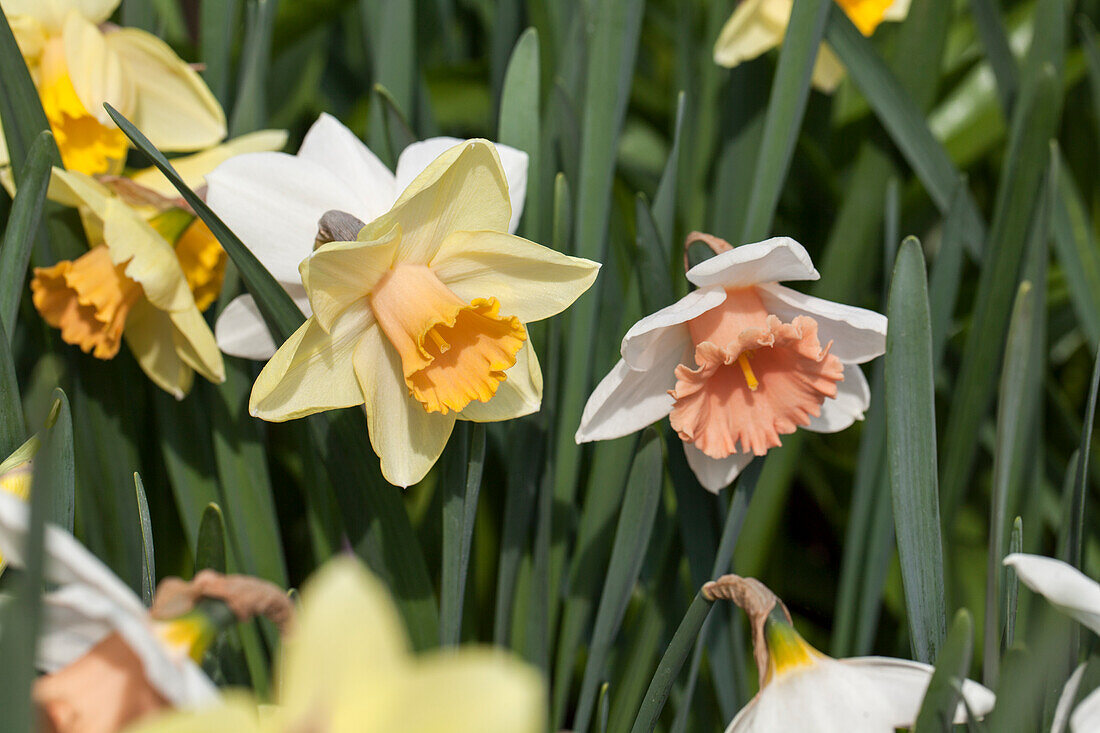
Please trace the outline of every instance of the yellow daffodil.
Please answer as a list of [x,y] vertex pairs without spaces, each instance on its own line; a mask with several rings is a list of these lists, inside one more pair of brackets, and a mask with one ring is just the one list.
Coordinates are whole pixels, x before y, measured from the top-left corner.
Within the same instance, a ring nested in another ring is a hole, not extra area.
[[[730,68],[757,57],[782,43],[793,6],[793,0],[742,0],[723,27],[714,49],[714,59],[717,64]],[[905,20],[911,0],[836,0],[863,35],[870,36],[881,22]],[[833,92],[844,76],[844,68],[831,49],[824,43],[820,49],[813,73],[813,85],[823,92]]]
[[[166,151],[193,151],[214,145],[226,135],[225,113],[197,73],[156,36],[135,28],[120,28],[107,22],[120,0],[3,0],[2,6],[39,92],[40,99],[67,169],[91,175],[120,172],[129,143],[103,110],[103,103],[110,103],[144,132],[157,147]],[[0,166],[8,163],[6,145],[0,144]]]
[[465,648],[412,655],[401,620],[383,585],[351,558],[339,558],[325,566],[303,587],[301,613],[284,646],[279,672],[281,699],[260,717],[252,700],[240,695],[227,695],[222,705],[202,711],[170,714],[132,728],[132,733],[171,733],[200,730],[212,733],[270,733],[313,730],[333,733],[533,733],[543,728],[543,689],[537,672],[498,650]]
[[[257,378],[250,400],[250,413],[268,421],[281,421],[335,408],[365,405],[370,437],[387,481],[405,487],[421,480],[439,456],[458,418],[481,422],[511,419],[538,410],[542,391],[541,372],[523,324],[560,313],[593,283],[599,267],[596,263],[564,255],[508,233],[511,214],[508,185],[493,144],[474,139],[448,149],[411,182],[389,211],[365,226],[344,212],[331,213],[346,231],[359,231],[357,240],[326,242],[300,264],[300,275],[314,314],[282,345]],[[247,192],[220,191],[220,206],[245,212],[260,206]],[[282,169],[274,164],[267,177],[278,178]]]

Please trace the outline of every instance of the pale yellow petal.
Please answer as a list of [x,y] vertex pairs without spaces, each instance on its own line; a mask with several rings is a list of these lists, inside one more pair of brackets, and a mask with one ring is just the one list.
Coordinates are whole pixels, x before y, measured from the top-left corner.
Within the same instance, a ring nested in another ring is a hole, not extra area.
[[516,363],[506,371],[506,379],[497,386],[497,391],[488,402],[472,401],[461,412],[458,418],[475,422],[492,422],[512,419],[536,412],[540,409],[543,390],[543,383],[541,371],[534,348],[528,339],[516,355]]
[[35,18],[50,30],[56,32],[60,29],[70,11],[74,11],[91,23],[98,24],[108,19],[120,3],[120,0],[3,0],[3,10],[7,16],[29,16]]
[[511,207],[505,175],[493,143],[478,139],[463,142],[441,155],[413,180],[386,217],[391,217],[401,226],[403,234],[397,260],[424,265],[430,262],[445,239],[454,232],[488,230],[507,232],[511,214]]
[[140,367],[154,384],[180,400],[190,391],[195,372],[179,356],[176,346],[175,328],[168,314],[156,308],[143,299],[138,299],[128,315],[123,336]]
[[168,314],[175,328],[174,339],[178,355],[189,366],[209,381],[216,383],[225,382],[225,371],[222,356],[210,327],[196,306],[192,303],[190,307],[179,311],[173,311]]
[[9,18],[9,24],[20,50],[29,68],[34,68],[43,50],[47,38],[45,26],[38,19],[27,15]]
[[442,282],[468,303],[475,298],[495,297],[501,303],[501,315],[514,316],[525,323],[544,319],[564,310],[592,285],[600,268],[599,264],[585,259],[568,256],[538,244],[503,232],[479,231],[475,232],[457,232],[446,239],[431,263],[431,267]]
[[[284,641],[280,672],[282,701],[288,721],[309,710],[330,710],[344,701],[372,695],[372,691],[406,673],[411,660],[408,641],[401,618],[384,585],[353,558],[342,557],[329,561],[303,585],[301,609],[294,632]],[[370,725],[371,716],[360,719],[361,731],[379,730]]]
[[105,207],[104,228],[104,240],[110,251],[112,261],[116,264],[127,262],[126,275],[143,286],[146,298],[155,306],[165,311],[182,311],[194,306],[194,299],[173,247],[133,209],[117,199],[107,199]]
[[68,171],[54,166],[47,193],[49,199],[66,206],[87,208],[97,217],[103,220],[106,216],[107,203],[112,197],[112,193],[107,187],[85,174]]
[[351,304],[366,297],[378,282],[392,266],[401,238],[401,228],[395,224],[380,237],[366,241],[332,242],[321,247],[299,265],[302,283],[308,293],[312,310],[322,327],[329,331],[334,321]]
[[364,400],[353,366],[353,357],[359,342],[373,332],[379,331],[369,307],[365,305],[358,308],[349,308],[334,323],[331,332],[326,332],[314,318],[310,317],[277,351],[261,372],[253,387],[250,400],[250,411],[253,416],[272,422],[280,422],[327,410],[360,405]]
[[845,68],[839,59],[828,45],[823,43],[820,48],[813,71],[812,82],[815,88],[825,93],[830,93],[834,92],[846,74]]
[[909,11],[911,0],[895,0],[887,9],[884,14],[883,19],[887,21],[899,22],[905,20]]
[[784,37],[792,8],[792,0],[743,0],[738,6],[722,28],[714,48],[714,59],[717,64],[732,68],[743,62],[756,58],[767,51],[780,45]]
[[106,101],[125,115],[129,116],[133,110],[135,83],[125,72],[121,58],[105,41],[104,35],[95,24],[76,12],[70,12],[65,18],[62,37],[66,67],[74,89],[85,109],[103,125],[115,127],[103,106]]
[[[187,185],[194,190],[205,185],[204,176],[226,160],[235,156],[252,152],[280,151],[285,147],[287,139],[286,130],[262,130],[237,137],[209,149],[190,155],[173,158],[172,163],[173,167]],[[136,172],[129,176],[133,181],[166,197],[175,198],[180,194],[157,168],[153,166]]]
[[105,34],[106,43],[120,58],[127,77],[134,85],[134,110],[129,118],[159,149],[167,151],[191,151],[215,145],[226,135],[226,122],[224,112],[207,86],[193,69],[183,61],[160,39],[144,31],[128,28]]
[[193,733],[198,730],[207,733],[258,733],[262,730],[255,702],[244,693],[226,689],[218,706],[194,711],[173,711],[149,717],[132,727],[126,729],[126,733]]
[[399,355],[383,334],[379,327],[370,330],[361,341],[354,355],[355,371],[360,383],[365,404],[370,442],[380,459],[383,476],[394,486],[408,487],[420,481],[437,461],[453,429],[456,414],[428,413],[421,404],[411,397],[404,379]]

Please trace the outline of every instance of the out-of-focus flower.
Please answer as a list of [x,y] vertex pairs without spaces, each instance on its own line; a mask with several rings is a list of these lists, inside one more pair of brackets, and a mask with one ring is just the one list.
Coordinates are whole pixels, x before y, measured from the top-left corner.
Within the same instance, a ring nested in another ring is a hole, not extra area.
[[412,655],[400,618],[384,586],[351,558],[331,560],[305,585],[296,630],[285,641],[279,669],[281,699],[260,718],[254,702],[244,697],[227,698],[224,705],[204,711],[173,714],[138,726],[132,733],[171,733],[200,730],[212,733],[268,733],[315,730],[331,733],[533,733],[542,729],[544,692],[537,672],[501,651],[470,648]]
[[[1033,591],[1043,596],[1057,609],[1100,635],[1100,585],[1072,566],[1060,560],[1031,554],[1013,553],[1004,558],[1003,564],[1014,569],[1019,580]],[[1052,733],[1063,731],[1067,716],[1073,733],[1090,733],[1100,729],[1100,689],[1093,691],[1078,704],[1069,716],[1069,711],[1081,680],[1080,669],[1067,684],[1067,693],[1060,700],[1052,728]]]
[[[223,219],[290,295],[306,316],[312,313],[297,266],[313,251],[320,218],[330,210],[344,211],[362,222],[370,222],[393,207],[399,194],[438,156],[462,141],[442,136],[411,144],[400,154],[394,174],[349,130],[332,116],[323,113],[309,130],[297,154],[261,153],[236,157],[208,175],[208,204]],[[250,294],[231,301],[218,319],[215,330],[219,347],[227,354],[257,360],[269,360],[277,348]],[[507,231],[515,233],[525,200],[528,159],[524,152],[502,145],[495,146],[504,171],[511,208]]]
[[[62,339],[103,360],[115,357],[124,337],[145,373],[160,387],[180,399],[190,390],[195,370],[215,383],[225,378],[221,355],[201,312],[217,299],[224,275],[227,256],[204,223],[193,215],[159,171],[146,170],[127,177],[101,176],[97,179],[80,173],[55,169],[50,186],[50,198],[79,209],[91,249],[80,257],[36,270],[31,283],[34,304],[48,324],[61,330]],[[205,173],[234,154],[281,147],[285,142],[285,132],[265,131],[245,136],[177,162],[186,183],[198,187]]]
[[[511,215],[507,183],[493,144],[475,139],[450,148],[410,183],[392,208],[365,225],[346,212],[333,212],[320,223],[323,231],[330,219],[358,234],[358,240],[325,243],[300,264],[300,274],[313,314],[279,349],[257,378],[250,399],[250,413],[265,420],[282,421],[330,409],[364,405],[371,441],[387,481],[405,487],[421,480],[441,453],[457,419],[485,422],[510,419],[538,410],[542,393],[541,371],[523,325],[561,312],[594,282],[599,264],[571,257],[507,233]],[[221,210],[260,219],[267,219],[251,193],[221,183]],[[250,168],[260,181],[278,181],[288,172],[284,167],[260,165]],[[294,180],[304,198],[310,196],[310,180]],[[354,207],[354,193],[338,188]],[[294,206],[280,199],[267,204]]]
[[622,339],[621,360],[595,389],[586,406],[576,436],[578,443],[627,436],[666,415],[683,441],[688,462],[703,486],[714,493],[728,485],[751,459],[780,444],[780,435],[792,433],[799,425],[815,432],[836,432],[861,419],[871,397],[859,364],[884,353],[887,321],[881,314],[808,296],[778,284],[782,280],[815,280],[819,276],[803,246],[785,236],[732,249],[721,239],[695,234],[722,252],[687,271],[687,278],[699,288],[675,303],[637,322]]
[[[165,706],[190,707],[210,704],[218,698],[214,686],[193,661],[195,634],[180,634],[173,621],[153,621],[134,592],[70,535],[55,526],[45,527],[45,579],[58,587],[44,594],[42,623],[36,656],[36,666],[48,674],[36,683],[35,700],[59,730],[110,730],[140,714]],[[24,550],[28,528],[29,504],[5,492],[0,492],[0,550],[14,566],[25,566]],[[83,717],[86,709],[97,710],[95,722]],[[194,624],[194,619],[187,617],[181,623]]]
[[[812,647],[795,631],[786,608],[768,588],[755,579],[728,575],[704,586],[703,593],[709,598],[731,600],[746,611],[752,631],[754,652],[760,678],[760,691],[734,718],[725,733],[772,733],[776,731],[813,731],[817,733],[888,733],[914,725],[934,669],[928,664],[886,657],[861,657],[835,660]],[[966,705],[959,703],[954,722],[965,723],[968,709],[982,717],[994,707],[995,694],[981,685],[966,679],[961,686]]]
[[[121,172],[129,141],[106,114],[102,104],[110,103],[144,132],[157,147],[166,151],[193,151],[214,145],[226,135],[225,114],[202,79],[159,38],[136,28],[120,28],[107,22],[120,0],[3,0],[2,6],[37,87],[46,114],[66,168],[90,175]],[[0,165],[8,165],[6,145],[0,140]]]
[[[33,470],[33,459],[29,459],[13,462],[9,466],[9,460],[0,465],[0,490],[25,502],[29,496],[32,482]],[[0,551],[0,573],[7,566],[7,559]]]
[[[723,27],[714,49],[714,59],[717,64],[731,68],[756,57],[781,44],[785,35],[794,0],[742,0]],[[869,37],[881,22],[905,20],[911,0],[836,0],[859,30]],[[826,44],[822,43],[813,72],[813,85],[824,92],[833,92],[843,78],[844,68],[833,52]]]

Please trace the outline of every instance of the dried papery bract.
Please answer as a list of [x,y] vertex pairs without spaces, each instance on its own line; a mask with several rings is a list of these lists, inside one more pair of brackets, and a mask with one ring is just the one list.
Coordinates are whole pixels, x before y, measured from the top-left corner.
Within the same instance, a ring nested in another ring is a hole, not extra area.
[[209,569],[198,572],[189,582],[175,577],[164,578],[158,586],[150,614],[153,619],[168,620],[192,612],[202,598],[211,598],[223,601],[240,621],[246,621],[256,617],[266,617],[284,635],[292,629],[295,615],[295,608],[286,591],[271,582],[252,576],[235,574],[225,575]]
[[702,588],[703,596],[712,601],[720,599],[733,602],[745,612],[749,620],[752,631],[754,660],[757,664],[760,687],[764,687],[769,660],[765,635],[765,624],[769,616],[777,606],[790,624],[790,614],[783,602],[766,586],[757,579],[728,574],[706,584]]

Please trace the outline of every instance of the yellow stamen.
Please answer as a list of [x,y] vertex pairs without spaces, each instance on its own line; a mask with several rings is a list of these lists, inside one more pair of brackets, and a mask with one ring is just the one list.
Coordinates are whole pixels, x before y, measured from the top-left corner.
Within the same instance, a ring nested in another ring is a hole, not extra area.
[[870,36],[882,21],[886,12],[895,0],[836,0],[863,35]]
[[62,339],[101,359],[111,359],[117,354],[128,313],[143,292],[141,286],[125,275],[125,263],[114,265],[106,245],[98,245],[74,261],[64,260],[49,268],[35,268],[31,286],[33,303],[48,324],[61,330]]
[[798,669],[814,665],[823,655],[806,642],[793,627],[784,622],[768,619],[765,626],[765,634],[769,663],[764,682],[768,683],[774,678]]
[[154,630],[158,638],[171,650],[189,655],[196,663],[201,663],[205,652],[216,635],[216,630],[209,620],[201,613],[194,611],[170,621],[160,622],[155,625]]
[[438,279],[429,267],[421,265],[398,265],[381,280],[370,296],[371,307],[380,326],[401,357],[403,374],[410,394],[429,412],[459,412],[474,400],[486,402],[493,397],[500,383],[506,379],[506,370],[515,364],[516,355],[527,337],[524,327],[515,317],[499,316],[499,302],[494,298],[476,298],[468,305]]
[[43,108],[52,130],[65,168],[90,175],[108,173],[121,168],[128,149],[128,139],[119,129],[101,124],[85,107],[77,95],[68,72],[60,38],[47,43],[40,59],[39,93]]
[[754,373],[749,363],[749,359],[752,355],[752,351],[745,351],[739,355],[737,361],[742,370],[749,389],[755,392],[759,386],[759,382]]

